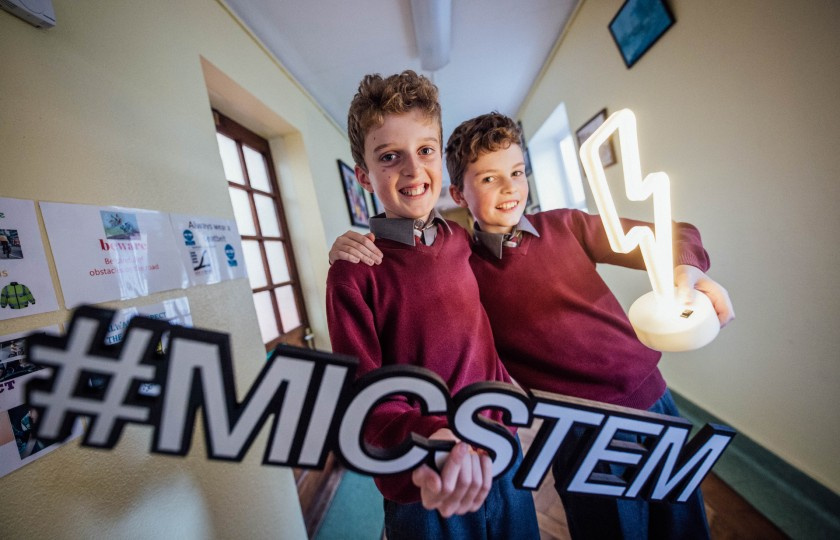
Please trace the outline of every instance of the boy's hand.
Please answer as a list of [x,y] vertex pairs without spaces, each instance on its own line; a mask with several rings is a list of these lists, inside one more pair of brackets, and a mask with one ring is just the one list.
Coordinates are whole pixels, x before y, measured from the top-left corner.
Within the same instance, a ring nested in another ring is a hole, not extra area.
[[699,290],[710,299],[719,319],[722,328],[735,318],[734,309],[728,293],[725,288],[710,278],[698,268],[688,265],[677,265],[674,270],[675,283],[678,289],[678,300],[684,303],[688,303],[694,299],[695,290]]
[[[449,454],[439,474],[425,464],[416,469],[412,474],[412,481],[420,488],[422,504],[428,510],[438,510],[442,517],[447,518],[453,515],[460,515],[478,510],[483,503],[490,489],[492,481],[492,461],[486,453],[475,451],[465,442],[458,442]],[[449,429],[444,428],[431,435],[430,439],[458,440]]]
[[343,260],[355,263],[363,262],[371,267],[375,264],[380,264],[382,260],[382,253],[374,244],[375,236],[372,232],[364,235],[353,231],[348,231],[336,239],[329,253],[329,263],[332,264],[338,260]]

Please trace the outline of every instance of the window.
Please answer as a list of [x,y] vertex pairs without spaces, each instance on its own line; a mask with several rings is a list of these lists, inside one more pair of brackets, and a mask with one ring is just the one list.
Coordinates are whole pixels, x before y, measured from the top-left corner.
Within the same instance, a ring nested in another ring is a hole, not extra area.
[[575,208],[587,211],[587,204],[580,169],[579,160],[570,131],[565,105],[561,103],[543,124],[529,141],[529,152],[533,164],[534,178],[542,211],[560,208]]
[[268,142],[214,110],[217,132],[217,139],[236,221],[242,240],[243,251],[263,342],[269,351],[280,342],[301,346],[312,341],[303,302],[303,298],[277,180],[272,164]]

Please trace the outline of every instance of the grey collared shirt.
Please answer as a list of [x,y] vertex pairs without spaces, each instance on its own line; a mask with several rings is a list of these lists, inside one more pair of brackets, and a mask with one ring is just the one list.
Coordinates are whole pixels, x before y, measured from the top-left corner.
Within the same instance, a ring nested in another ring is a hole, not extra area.
[[493,233],[482,231],[477,223],[475,223],[475,235],[476,239],[498,258],[501,259],[504,247],[518,247],[521,238],[523,233],[528,233],[537,237],[541,236],[527,218],[523,215],[518,223],[509,234]]
[[437,235],[437,223],[441,223],[447,232],[452,232],[448,224],[438,211],[434,209],[427,220],[400,218],[388,218],[381,214],[370,219],[370,230],[379,238],[384,238],[404,244],[414,246],[416,238],[420,238],[421,243],[425,245],[433,245]]

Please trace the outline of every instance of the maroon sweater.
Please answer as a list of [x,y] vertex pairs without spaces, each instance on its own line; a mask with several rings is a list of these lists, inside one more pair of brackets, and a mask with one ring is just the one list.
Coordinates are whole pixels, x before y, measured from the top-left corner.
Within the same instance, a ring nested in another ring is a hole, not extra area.
[[[648,409],[665,391],[665,382],[657,366],[661,354],[645,346],[638,340],[622,307],[596,270],[596,262],[645,269],[639,249],[627,254],[614,253],[611,249],[600,217],[575,210],[563,209],[527,216],[540,237],[525,233],[519,247],[504,247],[501,260],[479,243],[473,243],[474,254],[470,262],[479,284],[482,302],[491,322],[498,352],[512,377],[524,387],[642,409]],[[675,264],[688,264],[706,271],[709,267],[708,255],[702,246],[698,230],[689,224],[676,224],[674,231]],[[635,225],[650,225],[639,221],[622,220],[625,232]]]
[[[452,394],[472,383],[486,381],[511,381],[494,348],[489,321],[480,303],[478,286],[470,267],[471,243],[465,230],[451,222],[452,233],[439,226],[435,242],[430,246],[410,246],[389,240],[377,239],[376,244],[384,255],[382,264],[375,267],[338,261],[330,269],[327,282],[327,313],[331,342],[335,352],[352,355],[359,359],[358,376],[385,365],[402,364],[420,366],[432,370],[444,380]],[[393,399],[380,405],[371,413],[365,426],[365,441],[372,446],[386,448],[396,446],[412,432],[426,437],[449,424],[444,416],[422,416],[418,406],[403,399]],[[419,489],[411,482],[410,473],[374,478],[384,497],[400,503],[420,501]],[[501,414],[488,415],[500,422]]]

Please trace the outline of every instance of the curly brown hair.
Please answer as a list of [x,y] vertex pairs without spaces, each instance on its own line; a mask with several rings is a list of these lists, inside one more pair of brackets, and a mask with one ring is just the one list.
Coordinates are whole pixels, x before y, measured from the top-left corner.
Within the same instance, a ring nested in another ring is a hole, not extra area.
[[476,161],[482,154],[508,148],[512,144],[521,145],[521,131],[517,123],[509,117],[495,111],[463,122],[455,129],[448,140],[445,151],[447,169],[449,173],[451,183],[459,190],[463,190],[464,174],[468,164]]
[[416,109],[431,121],[436,122],[440,130],[439,139],[442,143],[441,108],[438,99],[438,89],[429,79],[409,69],[401,73],[384,78],[378,74],[367,75],[363,78],[351,103],[348,114],[348,136],[350,140],[352,157],[357,165],[367,171],[367,166],[364,160],[364,143],[366,135],[371,129],[381,126],[387,114],[402,114]]

